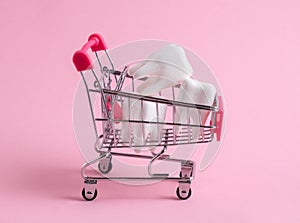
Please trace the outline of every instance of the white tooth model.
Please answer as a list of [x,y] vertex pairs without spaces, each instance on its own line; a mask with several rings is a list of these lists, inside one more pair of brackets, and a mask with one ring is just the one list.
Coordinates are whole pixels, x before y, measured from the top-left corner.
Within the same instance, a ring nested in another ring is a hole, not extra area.
[[131,75],[136,79],[138,79],[147,77],[147,80],[137,87],[137,92],[147,96],[156,94],[161,90],[177,84],[190,77],[193,72],[192,67],[188,60],[183,48],[174,44],[168,44],[149,56],[145,61],[134,66],[129,70],[130,75]]
[[[191,78],[189,78],[182,82],[177,99],[177,101],[185,102],[210,106],[213,104],[216,95],[216,91],[215,87],[211,84],[197,81]],[[176,123],[180,123],[187,124],[190,120],[190,124],[199,125],[205,125],[206,120],[209,114],[209,111],[205,111],[192,108],[188,108],[179,106],[176,106],[175,121]],[[197,139],[200,135],[200,127],[192,127],[192,139]],[[175,126],[175,132],[176,136],[182,129],[182,126]],[[203,132],[201,132],[202,138],[203,136]]]
[[[168,44],[149,56],[145,61],[130,68],[129,73],[132,76],[136,79],[144,78],[147,77],[147,80],[137,87],[137,93],[148,96],[151,95],[157,95],[160,90],[176,85],[192,75],[193,70],[186,56],[184,49],[174,44]],[[151,124],[131,123],[131,124],[124,122],[122,125],[122,129],[121,138],[123,142],[129,142],[130,140],[131,130],[133,134],[133,145],[143,145],[150,144],[154,146],[149,149],[154,149],[156,144],[160,143],[163,125]],[[167,106],[162,104],[158,104],[158,118],[156,114],[156,104],[149,102],[143,102],[143,114],[140,100],[134,99],[125,99],[123,105],[122,119],[132,119],[130,120],[158,121],[162,122],[165,118]],[[136,151],[141,147],[137,147]],[[128,100],[130,101],[130,107],[128,101]],[[145,139],[149,136],[148,140]]]
[[[193,71],[192,67],[188,60],[183,48],[173,44],[168,44],[149,56],[145,61],[136,65],[129,69],[129,74],[136,79],[147,78],[143,83],[138,86],[136,94],[148,96],[157,95],[159,91],[181,83],[181,85],[177,99],[179,101],[212,106],[216,94],[216,90],[213,85],[207,83],[199,82],[191,78]],[[132,145],[147,145],[151,144],[150,150],[154,150],[156,145],[160,143],[163,126],[164,125],[135,123],[130,123],[124,122],[122,125],[121,140],[125,143],[130,143],[131,132],[133,135],[133,140]],[[122,119],[128,120],[147,121],[158,121],[163,122],[166,115],[167,106],[162,104],[158,104],[158,118],[156,104],[152,102],[143,102],[143,108],[142,110],[141,100],[135,99],[128,99],[126,98],[123,103],[122,110]],[[189,111],[184,107],[176,106],[175,123],[188,123],[198,125],[204,125],[210,112],[201,111],[190,108]],[[192,127],[192,139],[197,139],[200,135],[200,127]],[[182,126],[175,126],[175,132],[176,136],[182,130]],[[136,147],[135,151],[139,151],[144,147]]]
[[[140,120],[147,121],[158,122],[163,122],[165,118],[167,105],[162,104],[158,104],[156,108],[156,103],[146,101],[142,101],[137,99],[130,99],[126,98],[123,103],[122,112],[122,118],[126,120],[130,119],[131,120],[142,121]],[[121,138],[124,143],[130,143],[131,131],[133,135],[133,140],[132,145],[140,145],[140,146],[148,144],[154,146],[149,149],[153,149],[160,143],[162,130],[162,125],[153,124],[133,123],[124,122],[122,125]],[[144,147],[136,147],[135,150],[136,152],[140,151]],[[157,114],[157,109],[158,111],[158,117]]]

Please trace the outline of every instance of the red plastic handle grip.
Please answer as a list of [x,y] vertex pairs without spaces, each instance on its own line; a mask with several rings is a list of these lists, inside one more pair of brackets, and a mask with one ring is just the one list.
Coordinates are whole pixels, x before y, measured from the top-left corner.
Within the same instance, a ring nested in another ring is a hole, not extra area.
[[89,36],[88,41],[81,49],[81,50],[76,51],[73,56],[73,62],[77,70],[78,71],[82,71],[87,70],[92,68],[92,62],[87,52],[90,47],[93,52],[98,51],[106,50],[107,48],[107,46],[103,38],[100,34],[93,34]]
[[98,51],[106,50],[107,48],[107,46],[103,38],[100,34],[93,34],[89,36],[88,41],[96,40],[97,42],[91,46],[91,48],[93,52]]
[[217,141],[220,141],[221,139],[222,130],[223,126],[223,117],[224,113],[222,97],[220,96],[218,96],[219,108],[219,110],[216,115],[216,127],[215,132],[217,137]]

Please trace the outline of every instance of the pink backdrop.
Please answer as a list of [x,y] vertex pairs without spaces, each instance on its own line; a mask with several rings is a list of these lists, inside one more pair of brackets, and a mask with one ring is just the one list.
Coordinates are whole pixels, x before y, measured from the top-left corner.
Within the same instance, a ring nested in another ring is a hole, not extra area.
[[[300,106],[299,99],[300,70],[299,65],[300,54],[299,1],[295,0],[209,1],[143,1],[139,0],[117,1],[12,1],[5,0],[0,2],[1,45],[0,49],[1,85],[1,133],[0,165],[1,169],[0,200],[0,222],[57,222],[64,221],[81,222],[88,221],[141,222],[143,217],[148,222],[181,222],[187,220],[191,222],[299,222],[300,196],[299,197],[300,181],[299,175],[300,159],[298,131]],[[199,172],[193,184],[193,197],[187,201],[177,201],[174,193],[176,185],[170,182],[136,188],[108,182],[99,185],[99,197],[93,202],[82,202],[80,195],[82,183],[79,172],[83,160],[76,145],[72,129],[72,100],[79,78],[71,62],[72,55],[93,31],[102,33],[110,46],[116,46],[129,41],[150,38],[163,39],[176,42],[189,48],[202,57],[213,69],[221,85],[226,98],[227,111],[227,125],[226,136],[220,153],[211,167],[206,172]]]

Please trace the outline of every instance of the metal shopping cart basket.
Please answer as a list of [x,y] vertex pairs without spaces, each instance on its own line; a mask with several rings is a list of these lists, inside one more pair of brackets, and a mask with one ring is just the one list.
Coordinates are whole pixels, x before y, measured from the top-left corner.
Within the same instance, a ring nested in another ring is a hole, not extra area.
[[[92,34],[89,38],[87,43],[79,50],[74,53],[73,60],[74,64],[77,70],[80,74],[84,83],[89,104],[93,127],[95,134],[95,148],[97,155],[93,160],[89,161],[83,165],[81,173],[84,180],[84,187],[82,191],[82,195],[84,199],[90,201],[95,199],[97,195],[96,181],[108,179],[117,180],[173,180],[179,183],[176,193],[179,199],[188,199],[191,195],[191,182],[195,176],[195,170],[196,166],[195,162],[191,160],[172,158],[167,153],[167,149],[172,146],[186,145],[200,143],[210,143],[215,139],[220,142],[221,137],[223,118],[223,109],[221,96],[216,96],[212,106],[176,101],[175,93],[180,84],[170,87],[170,94],[169,98],[157,96],[148,96],[135,93],[136,81],[128,72],[131,64],[126,65],[119,70],[115,69],[114,65],[108,53],[106,45],[101,35],[97,34]],[[136,176],[129,177],[119,176],[108,176],[108,173],[113,169],[112,157],[120,157],[124,157],[149,160],[148,165],[148,176],[144,177]],[[179,123],[175,121],[174,116],[178,107],[190,110],[195,110],[208,113],[208,121],[197,125],[189,122]],[[126,123],[131,129],[138,125],[142,132],[150,125],[156,127],[160,133],[158,139],[150,141],[149,135],[142,134],[142,144],[136,144],[134,137],[130,131],[130,139],[124,140],[121,136],[122,132]],[[178,176],[173,176],[163,173],[155,173],[152,168],[154,161],[174,162],[178,163],[181,169]],[[130,111],[128,116],[122,115],[122,111],[127,105],[133,102],[137,102],[142,112],[138,120],[130,116]],[[143,118],[143,105],[152,104],[155,109],[155,114],[153,119],[149,120]],[[130,148],[134,149],[151,148],[147,155],[143,154],[122,152],[122,148]],[[171,118],[164,120],[159,119],[159,106],[165,106],[169,111]],[[100,174],[92,175],[87,173],[87,168],[96,164]],[[99,101],[99,106],[93,106],[91,94],[96,94]],[[196,128],[200,129],[200,135],[196,138],[192,138],[192,131]],[[101,60],[100,53],[106,56],[107,67]],[[87,83],[87,76],[92,79],[93,86]],[[179,125],[181,129],[180,133],[175,133],[175,130]],[[92,65],[94,64],[91,58],[93,58],[97,64],[97,69]],[[89,48],[95,54],[88,54]],[[139,82],[146,79],[142,78]],[[127,86],[125,91],[125,82]]]

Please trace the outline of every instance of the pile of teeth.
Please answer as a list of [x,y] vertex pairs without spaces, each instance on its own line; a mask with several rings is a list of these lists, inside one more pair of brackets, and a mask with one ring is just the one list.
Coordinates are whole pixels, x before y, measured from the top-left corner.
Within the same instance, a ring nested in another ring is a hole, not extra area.
[[[160,91],[173,86],[180,84],[179,92],[175,100],[182,102],[186,102],[211,106],[213,103],[216,93],[215,87],[211,84],[197,81],[192,77],[193,69],[187,58],[183,48],[174,44],[168,44],[152,54],[142,63],[140,63],[130,68],[129,73],[135,79],[148,78],[138,86],[135,93],[148,96],[157,96]],[[143,101],[143,114],[142,111],[141,101],[136,99],[127,99],[129,102],[124,100],[122,111],[122,119],[142,120],[149,121],[158,121],[163,122],[165,119],[167,106],[163,104],[158,105],[158,118],[156,103]],[[121,139],[124,142],[128,142],[132,132],[135,145],[145,145],[147,140],[155,141],[159,142],[163,128],[161,125],[133,123],[130,124],[126,122],[122,123]],[[210,112],[205,112],[194,109],[188,109],[180,106],[176,106],[175,118],[175,122],[186,124],[188,123],[197,125],[204,124]],[[192,127],[192,139],[197,139],[201,135],[199,127]],[[179,134],[182,129],[182,126],[175,126],[175,134]]]

